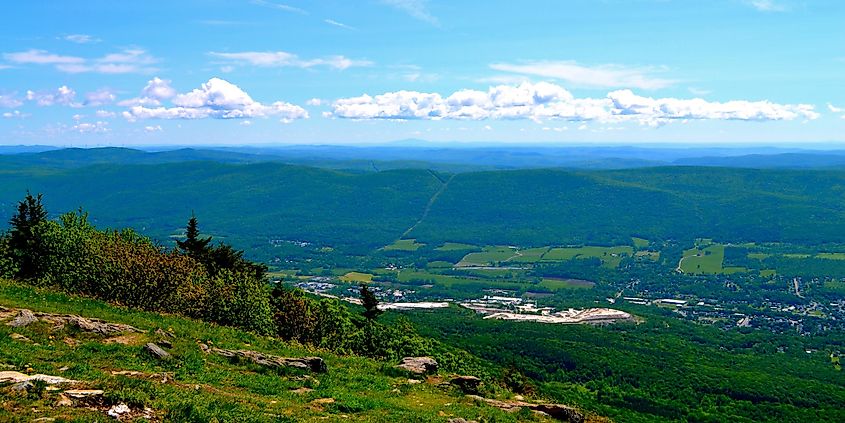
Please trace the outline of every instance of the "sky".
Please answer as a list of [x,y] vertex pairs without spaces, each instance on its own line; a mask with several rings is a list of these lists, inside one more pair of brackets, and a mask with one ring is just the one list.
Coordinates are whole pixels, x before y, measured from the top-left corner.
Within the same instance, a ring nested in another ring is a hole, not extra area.
[[45,1],[5,4],[0,33],[0,145],[115,146],[323,144],[380,144],[409,139],[472,145],[496,143],[515,145],[676,144],[715,145],[845,145],[845,2],[838,0],[477,0],[306,0]]

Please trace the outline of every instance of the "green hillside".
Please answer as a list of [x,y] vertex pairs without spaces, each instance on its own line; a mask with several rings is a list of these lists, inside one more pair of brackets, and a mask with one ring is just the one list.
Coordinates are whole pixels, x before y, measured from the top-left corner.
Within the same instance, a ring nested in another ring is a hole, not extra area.
[[814,244],[837,241],[845,229],[845,171],[799,171],[679,167],[608,171],[523,170],[459,173],[444,187],[450,176],[417,169],[357,173],[271,163],[235,164],[188,162],[151,165],[100,165],[74,169],[10,168],[0,173],[0,211],[10,215],[12,206],[26,190],[44,193],[50,210],[69,210],[83,205],[105,227],[131,226],[164,242],[177,231],[192,210],[198,210],[208,232],[227,238],[239,248],[266,248],[271,240],[295,240],[330,246],[347,246],[368,251],[392,244],[411,228],[404,238],[433,246],[456,241],[470,244],[539,246],[577,244],[628,245],[632,235],[649,239],[678,239],[713,238],[720,241],[792,242]]

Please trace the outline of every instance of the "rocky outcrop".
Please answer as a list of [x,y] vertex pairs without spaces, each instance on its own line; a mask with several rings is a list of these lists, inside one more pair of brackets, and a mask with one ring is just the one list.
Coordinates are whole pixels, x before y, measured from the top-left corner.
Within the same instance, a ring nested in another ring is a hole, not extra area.
[[51,385],[54,384],[73,383],[77,383],[77,381],[61,377],[41,374],[29,375],[14,371],[0,371],[0,383],[16,383],[28,381],[38,380]]
[[7,323],[8,326],[15,327],[23,327],[38,321],[33,312],[29,310],[25,309],[21,309],[13,320]]
[[468,397],[491,406],[510,412],[516,412],[523,408],[527,408],[533,411],[546,414],[558,420],[573,423],[583,423],[585,420],[584,414],[572,407],[560,404],[544,403],[533,403],[522,401],[503,401],[481,397],[476,395],[468,395]]
[[327,367],[323,359],[319,357],[281,357],[249,350],[231,350],[216,348],[211,348],[202,343],[201,347],[204,352],[218,355],[229,358],[236,358],[245,359],[260,365],[272,368],[281,368],[288,367],[301,369],[319,373],[327,372]]
[[438,362],[431,357],[404,357],[397,367],[412,373],[422,375],[427,374],[436,373],[438,369]]
[[16,327],[24,327],[39,321],[43,321],[58,326],[62,326],[69,325],[77,327],[81,330],[102,335],[111,335],[124,332],[141,332],[140,330],[130,325],[120,324],[107,322],[99,319],[86,318],[75,315],[67,315],[44,313],[35,313],[26,309],[20,309],[14,319],[6,324],[9,326]]

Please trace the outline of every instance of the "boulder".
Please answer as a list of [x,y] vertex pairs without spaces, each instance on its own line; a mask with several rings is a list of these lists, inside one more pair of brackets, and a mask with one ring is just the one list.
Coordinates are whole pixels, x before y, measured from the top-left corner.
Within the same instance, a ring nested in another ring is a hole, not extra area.
[[473,376],[458,376],[450,380],[450,384],[457,386],[462,391],[466,394],[478,394],[482,383],[481,379]]
[[17,327],[23,327],[38,321],[37,317],[36,317],[32,311],[25,309],[20,309],[18,314],[11,322],[7,323],[8,326]]
[[161,360],[165,360],[171,358],[171,354],[164,350],[160,347],[154,343],[147,343],[144,347],[145,350],[157,358]]
[[437,361],[430,357],[404,357],[397,367],[415,374],[420,374],[420,375],[432,373],[436,373],[438,369],[438,365]]

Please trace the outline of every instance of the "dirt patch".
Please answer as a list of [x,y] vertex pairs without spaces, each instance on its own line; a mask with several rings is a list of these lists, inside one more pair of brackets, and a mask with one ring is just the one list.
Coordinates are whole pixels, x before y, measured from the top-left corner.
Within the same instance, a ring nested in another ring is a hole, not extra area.
[[143,344],[145,341],[145,336],[140,333],[129,333],[131,334],[120,335],[107,338],[102,341],[105,344],[113,344],[130,345],[134,346]]

